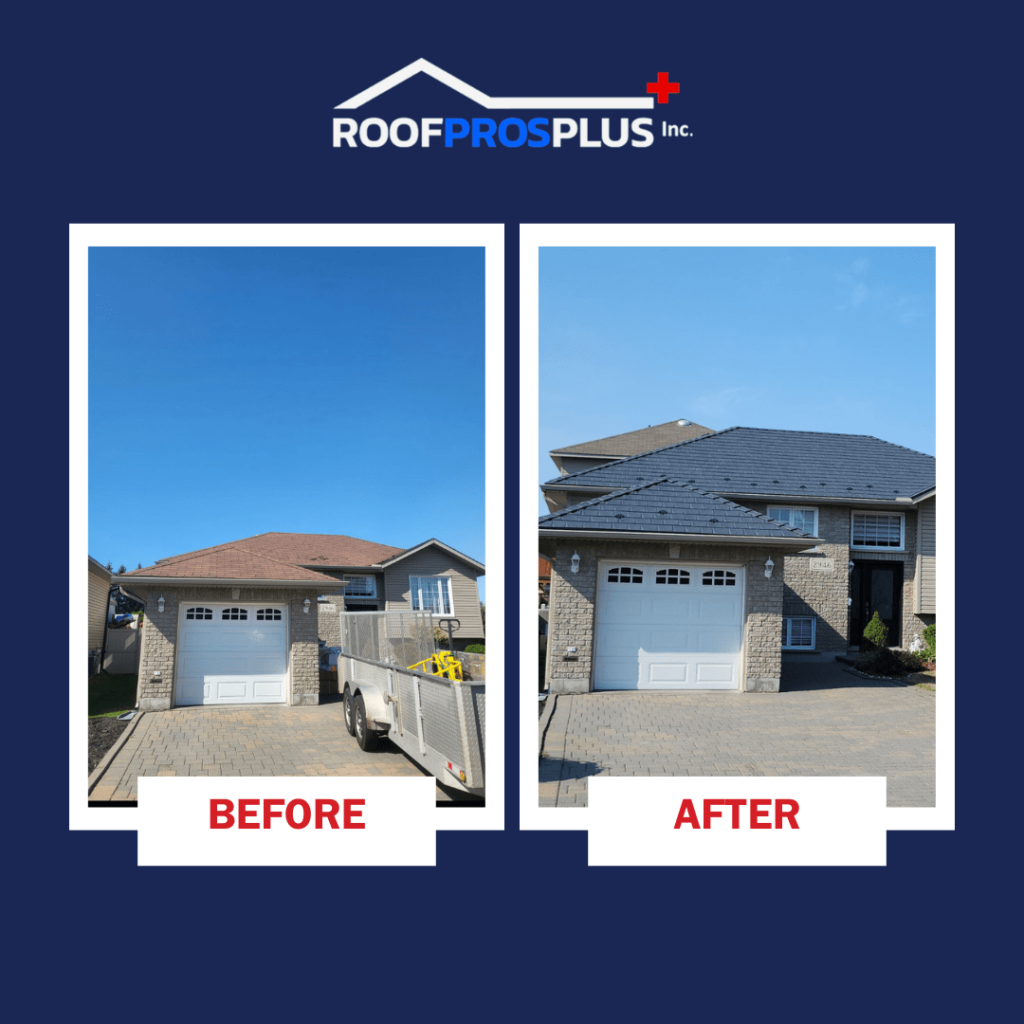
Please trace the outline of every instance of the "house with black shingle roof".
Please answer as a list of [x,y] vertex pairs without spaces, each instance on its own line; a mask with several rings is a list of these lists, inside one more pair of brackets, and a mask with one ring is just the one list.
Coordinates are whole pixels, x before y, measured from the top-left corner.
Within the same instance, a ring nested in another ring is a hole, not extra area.
[[547,676],[552,692],[584,692],[594,689],[718,689],[778,691],[783,651],[838,655],[859,644],[866,624],[876,610],[889,629],[889,646],[909,646],[935,618],[935,458],[869,436],[731,427],[571,473],[555,458],[562,475],[541,485],[550,513],[540,519],[540,553],[552,563]]

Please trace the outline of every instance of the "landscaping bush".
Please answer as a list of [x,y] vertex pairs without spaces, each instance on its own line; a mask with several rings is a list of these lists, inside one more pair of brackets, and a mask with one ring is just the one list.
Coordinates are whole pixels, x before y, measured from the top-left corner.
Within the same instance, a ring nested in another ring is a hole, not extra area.
[[881,620],[878,612],[876,611],[867,625],[864,630],[863,635],[876,649],[886,648],[888,634],[888,629]]
[[468,653],[476,653],[485,654],[485,645],[481,644],[471,644],[466,646],[465,651]]
[[932,663],[936,663],[936,624],[933,623],[925,628],[923,636],[926,647],[924,653],[924,660]]
[[921,670],[924,658],[923,653],[881,647],[859,659],[858,666],[861,670],[870,674],[893,677],[901,677]]

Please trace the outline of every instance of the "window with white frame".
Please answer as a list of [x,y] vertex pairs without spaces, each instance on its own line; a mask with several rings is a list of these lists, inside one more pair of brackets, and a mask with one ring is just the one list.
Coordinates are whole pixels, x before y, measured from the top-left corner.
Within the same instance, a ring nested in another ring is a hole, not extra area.
[[817,525],[818,513],[817,508],[786,506],[768,506],[767,515],[771,518],[800,530],[812,536],[817,536]]
[[345,598],[354,597],[365,597],[374,598],[377,596],[376,591],[376,576],[346,576],[347,585],[344,591]]
[[447,576],[433,577],[418,577],[410,576],[410,583],[411,601],[413,610],[429,612],[436,615],[452,615],[453,607],[451,585],[451,578]]
[[904,515],[900,513],[891,514],[877,513],[859,513],[852,513],[850,547],[856,549],[879,550],[902,550],[904,546]]
[[813,650],[815,646],[816,634],[816,617],[787,617],[783,619],[783,649],[796,649]]

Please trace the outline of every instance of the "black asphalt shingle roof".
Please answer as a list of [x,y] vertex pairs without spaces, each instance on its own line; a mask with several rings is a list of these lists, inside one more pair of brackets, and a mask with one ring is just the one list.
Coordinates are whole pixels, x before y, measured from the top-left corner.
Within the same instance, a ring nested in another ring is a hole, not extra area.
[[691,483],[710,491],[725,494],[780,495],[814,498],[849,498],[885,501],[911,497],[935,485],[935,458],[870,436],[735,427],[549,481],[545,486],[561,491],[590,486],[620,489],[669,478]]
[[801,539],[810,535],[759,513],[680,481],[665,479],[596,498],[540,518],[540,529],[593,530],[706,535],[710,537],[740,537]]

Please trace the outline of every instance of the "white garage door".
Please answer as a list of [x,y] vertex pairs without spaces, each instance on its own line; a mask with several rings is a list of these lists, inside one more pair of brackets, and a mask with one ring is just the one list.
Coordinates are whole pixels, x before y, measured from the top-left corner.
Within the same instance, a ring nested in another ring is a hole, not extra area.
[[600,564],[595,647],[594,689],[738,689],[741,669],[744,597],[743,569],[680,564]]
[[288,610],[283,606],[203,604],[182,607],[176,663],[176,683],[175,704],[180,705],[219,704],[283,703],[287,700]]

